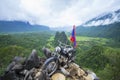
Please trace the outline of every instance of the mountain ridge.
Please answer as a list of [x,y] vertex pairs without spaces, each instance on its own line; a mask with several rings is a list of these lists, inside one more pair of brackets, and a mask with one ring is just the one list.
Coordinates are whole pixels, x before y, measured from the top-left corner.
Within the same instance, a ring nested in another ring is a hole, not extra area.
[[93,26],[106,25],[111,24],[115,22],[120,22],[120,9],[110,12],[106,13],[104,13],[87,21],[81,25],[88,27],[91,26]]
[[[120,32],[120,9],[119,9],[115,11],[114,11],[111,13],[107,13],[107,15],[105,14],[102,15],[101,13],[101,15],[94,18],[93,18],[82,25],[78,26],[77,26],[76,30],[76,34],[82,36],[97,37],[102,37],[116,39],[114,40],[120,41],[120,34],[119,36]],[[104,21],[108,21],[108,23],[106,24],[104,24],[104,22],[107,23]],[[115,15],[113,17],[113,14],[117,14]],[[109,19],[111,21],[110,23],[109,21]],[[98,24],[99,22],[100,24]],[[101,20],[101,23],[100,22]]]
[[33,32],[46,31],[51,29],[47,26],[41,25],[32,25],[28,22],[20,21],[0,21],[0,32]]

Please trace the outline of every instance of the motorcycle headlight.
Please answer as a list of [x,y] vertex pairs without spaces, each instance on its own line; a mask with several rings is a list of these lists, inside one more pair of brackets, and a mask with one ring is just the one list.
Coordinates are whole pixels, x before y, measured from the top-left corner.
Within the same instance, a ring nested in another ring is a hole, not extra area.
[[55,50],[56,50],[56,52],[60,53],[61,49],[58,45]]

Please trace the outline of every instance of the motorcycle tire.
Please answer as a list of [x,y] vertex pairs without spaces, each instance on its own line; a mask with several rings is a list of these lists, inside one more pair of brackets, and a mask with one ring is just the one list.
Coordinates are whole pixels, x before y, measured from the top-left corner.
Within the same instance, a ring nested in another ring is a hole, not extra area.
[[45,62],[42,67],[42,70],[45,71],[48,76],[52,76],[52,73],[53,75],[58,68],[59,61],[58,61],[57,57],[51,57],[49,58],[45,61]]

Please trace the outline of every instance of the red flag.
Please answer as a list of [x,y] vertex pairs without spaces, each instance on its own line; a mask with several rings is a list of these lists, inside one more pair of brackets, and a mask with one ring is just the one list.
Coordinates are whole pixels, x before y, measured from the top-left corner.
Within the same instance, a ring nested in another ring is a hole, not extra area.
[[76,46],[76,34],[75,29],[75,25],[73,25],[73,28],[72,33],[70,39],[70,40],[73,44],[74,49]]

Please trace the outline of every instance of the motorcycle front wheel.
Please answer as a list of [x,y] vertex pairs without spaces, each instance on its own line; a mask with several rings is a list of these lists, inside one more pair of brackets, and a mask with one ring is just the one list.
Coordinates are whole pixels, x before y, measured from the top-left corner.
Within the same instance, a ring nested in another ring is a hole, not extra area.
[[57,58],[55,57],[52,57],[48,58],[45,62],[42,67],[42,70],[45,71],[48,76],[52,76],[53,72],[54,74],[55,72],[58,68],[58,63],[59,65],[58,61],[59,62]]

